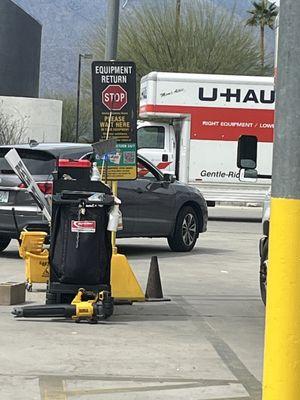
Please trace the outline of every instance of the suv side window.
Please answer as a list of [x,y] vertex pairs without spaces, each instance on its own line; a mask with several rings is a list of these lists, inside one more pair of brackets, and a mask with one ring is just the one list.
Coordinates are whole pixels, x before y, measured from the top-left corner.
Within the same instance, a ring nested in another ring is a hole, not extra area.
[[148,165],[141,160],[139,160],[138,163],[138,179],[147,179],[153,181],[157,181],[161,180],[159,174],[149,165]]

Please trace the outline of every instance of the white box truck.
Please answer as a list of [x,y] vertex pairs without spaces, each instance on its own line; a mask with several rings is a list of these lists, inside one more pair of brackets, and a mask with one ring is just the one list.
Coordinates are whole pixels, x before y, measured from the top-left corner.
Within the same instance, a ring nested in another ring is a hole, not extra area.
[[140,100],[140,116],[143,120],[138,123],[138,141],[139,153],[143,155],[164,172],[175,173],[178,179],[192,185],[197,185],[210,205],[220,202],[262,203],[269,185],[268,180],[261,179],[254,182],[240,182],[239,171],[236,166],[237,139],[243,134],[258,136],[258,159],[260,163],[257,168],[267,174],[271,173],[275,97],[274,88],[274,79],[270,77],[239,76],[152,72],[141,79]]

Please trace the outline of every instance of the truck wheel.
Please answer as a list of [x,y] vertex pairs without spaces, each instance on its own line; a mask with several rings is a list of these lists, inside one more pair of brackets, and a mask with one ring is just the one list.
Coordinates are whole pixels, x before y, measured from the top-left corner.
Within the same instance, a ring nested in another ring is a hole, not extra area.
[[260,265],[260,287],[261,297],[264,304],[266,305],[267,285],[267,278],[268,258],[268,239],[266,239],[263,245],[261,254]]
[[184,206],[180,211],[177,216],[175,228],[172,236],[168,237],[168,243],[171,249],[172,250],[178,252],[187,252],[191,251],[194,247],[198,237],[199,229],[199,223],[197,215],[194,209],[190,206]]
[[0,252],[1,252],[7,248],[10,243],[11,239],[10,238],[0,237]]

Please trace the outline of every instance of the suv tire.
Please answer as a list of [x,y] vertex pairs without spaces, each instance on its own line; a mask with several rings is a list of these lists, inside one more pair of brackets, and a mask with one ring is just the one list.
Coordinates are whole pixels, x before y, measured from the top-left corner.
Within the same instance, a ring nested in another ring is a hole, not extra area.
[[11,238],[1,237],[0,238],[0,252],[4,251],[8,246],[10,244]]
[[184,206],[179,212],[177,216],[175,227],[173,235],[168,237],[168,243],[172,251],[179,252],[187,252],[191,251],[194,247],[196,243],[198,237],[199,231],[199,220],[197,215],[193,207],[189,206]]

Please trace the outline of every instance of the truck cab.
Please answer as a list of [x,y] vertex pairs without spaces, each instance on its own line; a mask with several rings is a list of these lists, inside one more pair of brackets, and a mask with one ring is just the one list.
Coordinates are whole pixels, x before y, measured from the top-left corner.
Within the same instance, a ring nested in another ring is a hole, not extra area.
[[145,121],[138,121],[137,134],[138,152],[149,160],[160,170],[164,173],[175,174],[176,166],[176,140],[174,128],[171,124],[161,122]]

